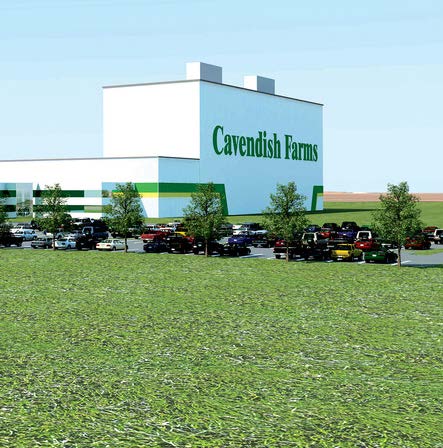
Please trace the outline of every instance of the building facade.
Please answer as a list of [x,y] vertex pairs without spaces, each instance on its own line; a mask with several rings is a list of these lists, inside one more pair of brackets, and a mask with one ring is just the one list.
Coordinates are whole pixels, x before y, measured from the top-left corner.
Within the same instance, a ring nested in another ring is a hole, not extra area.
[[99,217],[117,183],[133,182],[140,194],[145,215],[151,217],[179,217],[200,183],[213,182],[222,197],[225,213],[233,215],[260,213],[269,203],[269,194],[275,192],[278,183],[283,184],[294,181],[299,192],[305,196],[307,210],[320,210],[323,206],[323,159],[322,104],[275,95],[274,80],[257,76],[246,76],[242,87],[222,84],[222,68],[202,63],[188,63],[187,68],[187,80],[181,81],[103,87],[103,157],[76,159],[8,160],[0,161],[0,190],[5,198],[10,216],[25,216],[31,213],[46,185],[60,184],[67,199],[68,211],[74,216]]

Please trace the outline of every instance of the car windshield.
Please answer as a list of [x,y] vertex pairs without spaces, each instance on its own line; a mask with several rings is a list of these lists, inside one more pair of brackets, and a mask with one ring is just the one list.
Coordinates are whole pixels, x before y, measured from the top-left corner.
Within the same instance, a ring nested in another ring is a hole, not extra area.
[[104,243],[112,243],[113,240],[107,239],[102,242]]
[[350,250],[351,248],[349,245],[345,245],[341,244],[337,246],[337,250]]

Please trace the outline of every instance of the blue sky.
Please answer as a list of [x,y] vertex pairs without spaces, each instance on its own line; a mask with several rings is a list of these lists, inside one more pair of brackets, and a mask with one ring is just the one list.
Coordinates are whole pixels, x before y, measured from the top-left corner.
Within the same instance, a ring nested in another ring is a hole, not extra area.
[[185,79],[185,62],[200,61],[222,66],[224,83],[242,85],[244,74],[258,74],[276,79],[276,93],[324,103],[324,185],[326,191],[385,191],[387,183],[407,181],[414,192],[443,192],[443,2],[439,0],[403,1],[398,0],[362,2],[343,0],[292,1],[104,0],[0,0],[0,159],[101,156],[102,152],[102,86],[107,85]]

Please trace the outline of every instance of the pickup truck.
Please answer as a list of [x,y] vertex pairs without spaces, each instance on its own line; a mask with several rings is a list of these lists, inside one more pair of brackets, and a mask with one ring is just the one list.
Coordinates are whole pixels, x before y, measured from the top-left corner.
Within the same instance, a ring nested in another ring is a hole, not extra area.
[[363,260],[363,250],[356,248],[354,244],[350,244],[343,243],[345,244],[339,244],[331,250],[331,259],[337,261],[352,261],[357,258],[360,262]]

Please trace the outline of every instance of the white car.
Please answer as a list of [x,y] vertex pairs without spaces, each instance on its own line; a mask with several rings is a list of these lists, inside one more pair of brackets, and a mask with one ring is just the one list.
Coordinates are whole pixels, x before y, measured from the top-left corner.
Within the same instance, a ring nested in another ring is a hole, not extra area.
[[96,249],[99,250],[107,250],[111,251],[120,250],[125,250],[125,244],[123,240],[114,238],[109,238],[96,244]]
[[76,239],[71,237],[64,237],[66,238],[61,238],[55,241],[55,249],[75,249],[76,247]]

